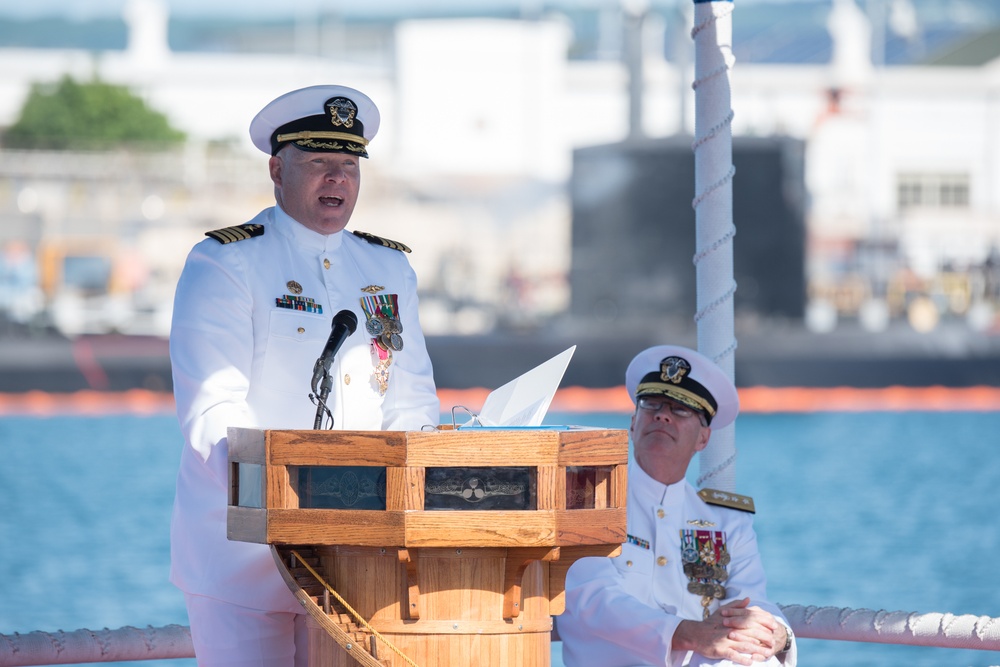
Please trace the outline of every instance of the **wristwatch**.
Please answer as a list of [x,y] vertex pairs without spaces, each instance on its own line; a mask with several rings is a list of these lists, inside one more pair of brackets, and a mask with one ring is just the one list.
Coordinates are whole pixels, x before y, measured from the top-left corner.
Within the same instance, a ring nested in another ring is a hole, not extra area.
[[782,649],[780,649],[779,653],[784,653],[788,651],[791,647],[794,639],[794,635],[790,627],[786,627],[786,641]]

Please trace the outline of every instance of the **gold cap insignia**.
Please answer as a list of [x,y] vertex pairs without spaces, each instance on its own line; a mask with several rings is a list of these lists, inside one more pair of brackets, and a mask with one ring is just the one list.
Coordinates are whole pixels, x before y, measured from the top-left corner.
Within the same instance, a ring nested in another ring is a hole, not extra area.
[[660,366],[662,380],[677,384],[691,371],[691,365],[687,360],[676,356],[671,356],[662,360]]
[[326,107],[329,114],[332,125],[339,127],[342,126],[349,129],[353,127],[355,117],[357,113],[357,107],[352,100],[344,97],[337,97],[330,100],[326,103]]

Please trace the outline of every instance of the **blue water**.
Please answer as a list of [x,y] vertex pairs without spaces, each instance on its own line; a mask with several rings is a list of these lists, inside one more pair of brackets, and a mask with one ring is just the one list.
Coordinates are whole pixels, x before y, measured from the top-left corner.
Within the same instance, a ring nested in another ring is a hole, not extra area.
[[[737,428],[737,490],[755,497],[757,530],[769,580],[770,597],[778,603],[1000,616],[1000,522],[997,490],[1000,479],[1000,413],[830,413],[741,416]],[[0,633],[156,626],[187,623],[182,597],[167,581],[169,519],[175,473],[182,442],[173,416],[113,416],[109,417],[0,417]],[[984,667],[1000,664],[1000,653],[800,639],[800,663],[805,667],[921,666]],[[627,428],[627,414],[550,415],[549,422]],[[193,659],[121,664],[193,667]],[[553,665],[561,665],[556,647]]]

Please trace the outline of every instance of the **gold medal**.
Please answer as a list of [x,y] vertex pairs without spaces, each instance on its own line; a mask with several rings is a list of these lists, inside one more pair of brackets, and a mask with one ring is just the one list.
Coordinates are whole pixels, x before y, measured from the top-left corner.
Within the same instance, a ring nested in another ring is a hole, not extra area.
[[704,595],[704,585],[696,581],[690,581],[687,585],[687,592],[697,595]]
[[391,351],[386,357],[378,362],[373,373],[373,377],[378,387],[379,395],[384,396],[387,391],[389,376],[389,368],[392,362]]

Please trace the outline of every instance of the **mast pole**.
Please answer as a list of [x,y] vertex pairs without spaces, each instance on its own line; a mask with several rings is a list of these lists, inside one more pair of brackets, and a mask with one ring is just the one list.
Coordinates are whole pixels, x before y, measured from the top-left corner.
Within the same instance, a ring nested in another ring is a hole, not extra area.
[[[696,252],[695,256],[697,293],[697,346],[700,352],[715,361],[731,379],[735,379],[735,340],[733,297],[737,286],[733,277],[733,239],[736,230],[733,223],[732,182],[735,171],[732,161],[732,121],[730,72],[735,60],[732,51],[732,15],[735,4],[730,0],[694,0],[694,26],[691,33],[695,48],[695,72],[692,86],[695,92],[695,130],[693,146],[695,162],[695,197],[692,203],[696,213]],[[700,473],[696,484],[733,492],[735,485],[735,426],[713,431],[709,446],[700,453]]]

